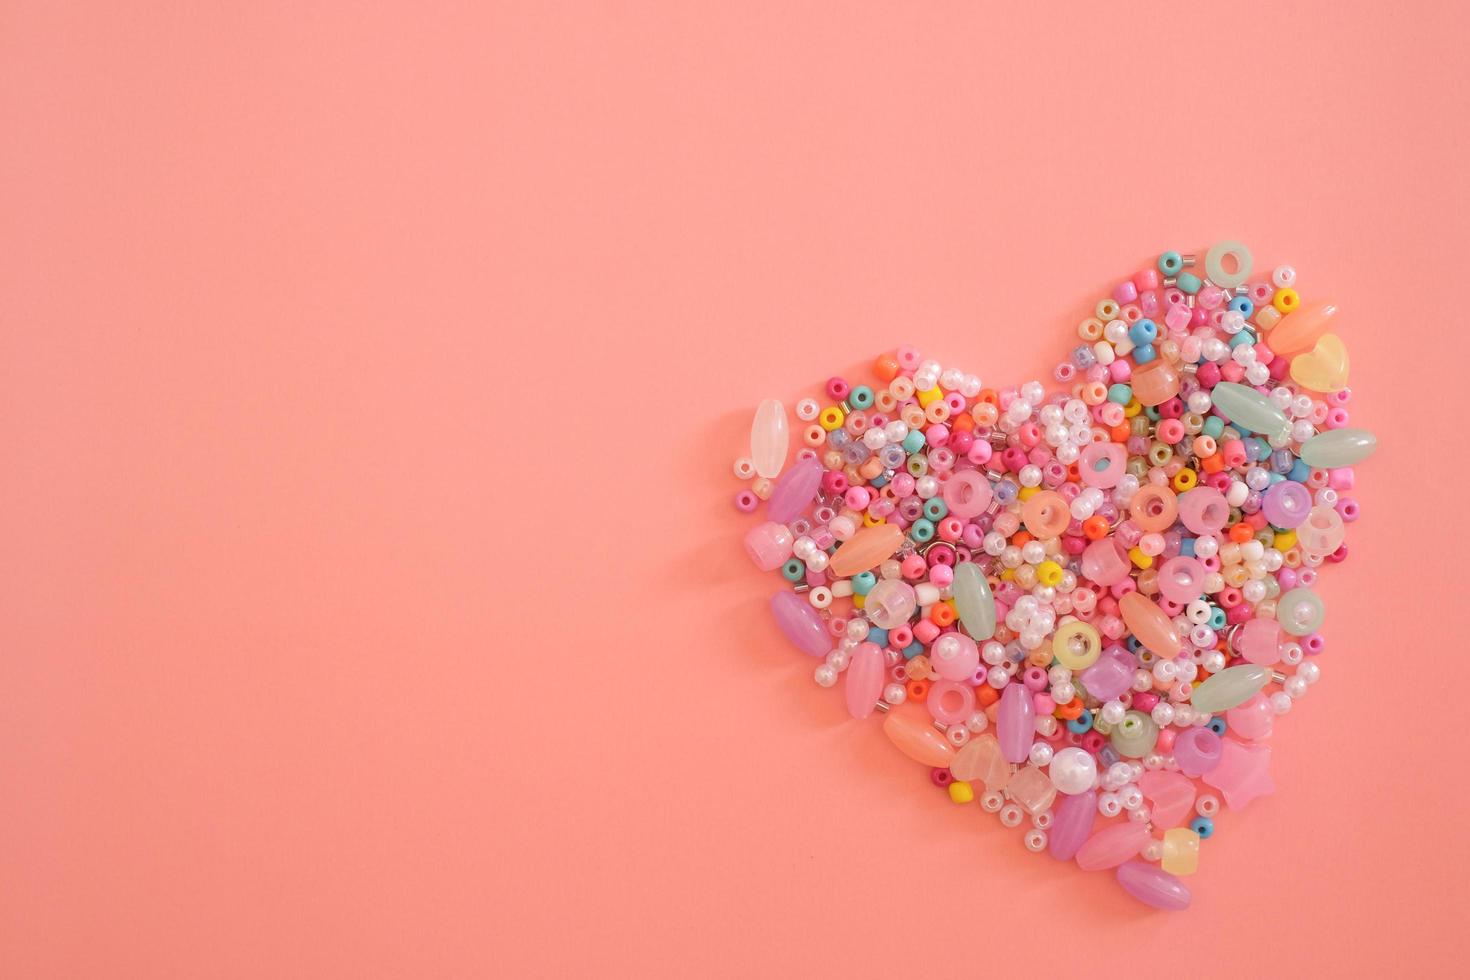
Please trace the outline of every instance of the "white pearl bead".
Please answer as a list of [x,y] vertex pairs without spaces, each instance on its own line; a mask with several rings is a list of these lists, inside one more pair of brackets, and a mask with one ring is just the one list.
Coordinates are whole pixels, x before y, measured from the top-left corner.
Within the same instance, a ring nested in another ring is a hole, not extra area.
[[838,671],[828,663],[824,663],[816,668],[814,672],[814,679],[818,685],[824,688],[829,688],[835,685],[838,679]]
[[1049,774],[1052,782],[1058,791],[1070,795],[1076,795],[1084,792],[1096,785],[1098,775],[1095,758],[1082,748],[1070,747],[1056,752],[1050,761]]

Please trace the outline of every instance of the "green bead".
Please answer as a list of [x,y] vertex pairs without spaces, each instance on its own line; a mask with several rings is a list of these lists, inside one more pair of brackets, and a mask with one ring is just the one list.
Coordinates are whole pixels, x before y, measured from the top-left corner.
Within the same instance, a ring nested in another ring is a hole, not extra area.
[[1124,757],[1141,758],[1152,752],[1155,747],[1158,736],[1158,726],[1149,715],[1136,711],[1128,711],[1121,723],[1112,731],[1111,742],[1114,749]]
[[1344,428],[1319,433],[1302,444],[1299,455],[1302,461],[1312,467],[1329,469],[1352,466],[1371,455],[1376,450],[1377,440],[1372,433],[1362,429]]
[[990,639],[995,633],[997,617],[994,599],[987,580],[981,569],[971,562],[962,562],[955,566],[951,588],[959,618],[966,631],[975,639],[982,641]]
[[1213,714],[1238,706],[1248,700],[1261,690],[1271,679],[1271,669],[1257,664],[1243,664],[1227,668],[1211,676],[1196,687],[1189,701],[1195,711]]
[[1158,267],[1161,273],[1166,276],[1175,276],[1183,267],[1182,256],[1176,251],[1166,251],[1159,256]]
[[1235,424],[1268,437],[1284,437],[1290,433],[1290,424],[1283,412],[1273,404],[1263,395],[1251,388],[1232,382],[1220,382],[1210,391],[1213,405]]

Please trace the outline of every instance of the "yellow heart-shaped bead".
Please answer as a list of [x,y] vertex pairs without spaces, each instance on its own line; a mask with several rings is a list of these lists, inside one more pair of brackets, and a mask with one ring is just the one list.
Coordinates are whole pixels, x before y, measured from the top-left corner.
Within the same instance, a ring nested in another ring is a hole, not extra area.
[[1290,363],[1290,375],[1301,387],[1324,393],[1331,393],[1343,390],[1347,386],[1349,362],[1346,346],[1336,334],[1323,334],[1312,350],[1296,355]]

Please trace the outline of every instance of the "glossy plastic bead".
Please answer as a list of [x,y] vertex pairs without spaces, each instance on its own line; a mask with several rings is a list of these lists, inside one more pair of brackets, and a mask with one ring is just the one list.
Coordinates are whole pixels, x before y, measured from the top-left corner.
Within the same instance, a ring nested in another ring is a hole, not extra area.
[[1258,693],[1271,679],[1271,669],[1257,664],[1241,664],[1212,675],[1195,689],[1190,702],[1196,711],[1214,714],[1240,705]]
[[997,717],[997,732],[1002,752],[1006,760],[1012,763],[1021,763],[1027,759],[1035,734],[1035,710],[1031,696],[1020,683],[1007,684],[1001,695]]
[[1285,438],[1289,433],[1291,427],[1283,412],[1257,391],[1239,384],[1228,382],[1221,382],[1212,389],[1211,394],[1214,405],[1233,423],[1270,438]]
[[1169,659],[1176,657],[1182,648],[1182,640],[1173,620],[1154,602],[1139,592],[1131,592],[1123,597],[1119,604],[1121,615],[1130,632],[1146,647],[1156,655]]
[[1174,756],[1181,772],[1190,777],[1197,777],[1211,770],[1218,764],[1221,754],[1221,741],[1219,736],[1208,728],[1195,727],[1184,730],[1176,736],[1174,744]]
[[1290,377],[1303,388],[1324,393],[1332,393],[1344,390],[1347,386],[1349,373],[1349,360],[1346,346],[1338,336],[1328,333],[1319,338],[1312,349],[1295,355],[1290,362]]
[[852,653],[845,675],[845,700],[847,709],[852,718],[863,719],[871,715],[875,709],[886,681],[885,663],[882,651],[874,642],[862,642]]
[[784,465],[788,449],[789,436],[786,410],[779,400],[767,399],[758,406],[752,425],[750,441],[750,457],[759,476],[773,478],[779,475]]
[[1283,630],[1294,636],[1306,636],[1320,629],[1325,619],[1325,609],[1321,599],[1311,589],[1297,588],[1287,592],[1278,599],[1277,608],[1277,618]]
[[1160,868],[1141,861],[1133,860],[1121,865],[1116,872],[1117,880],[1126,892],[1139,901],[1152,907],[1167,911],[1180,911],[1188,908],[1192,898],[1190,891],[1175,876]]
[[988,581],[979,567],[969,561],[955,565],[951,587],[960,621],[972,638],[982,641],[990,639],[995,633],[997,618],[994,599]]
[[1300,459],[1309,466],[1327,469],[1349,467],[1361,462],[1373,453],[1377,445],[1377,439],[1372,433],[1365,430],[1352,428],[1341,428],[1319,433],[1301,444]]
[[810,457],[800,460],[785,472],[777,482],[767,503],[767,516],[770,521],[781,524],[787,524],[794,518],[806,512],[812,504],[820,487],[824,469],[816,458]]
[[1074,620],[1058,627],[1053,639],[1053,656],[1063,666],[1074,671],[1081,671],[1090,667],[1098,660],[1102,649],[1101,638],[1096,628],[1090,624],[1079,620]]
[[1006,761],[995,734],[985,733],[972,739],[958,751],[950,764],[950,770],[956,779],[982,782],[988,790],[999,791],[1005,789],[1012,771],[1011,765]]
[[896,747],[905,755],[917,762],[930,767],[948,767],[955,756],[955,749],[941,732],[936,729],[927,715],[907,709],[899,710],[888,711],[883,724],[884,732]]
[[833,574],[846,577],[875,567],[895,553],[903,543],[904,537],[903,531],[895,525],[885,523],[862,529],[841,545],[831,558],[830,565]]
[[1252,254],[1243,244],[1233,241],[1222,241],[1212,246],[1207,252],[1205,258],[1205,269],[1207,277],[1216,285],[1225,289],[1232,289],[1244,283],[1249,277],[1252,267]]
[[879,628],[890,629],[906,624],[917,607],[916,593],[912,586],[900,579],[884,579],[876,584],[866,597],[864,611],[870,621]]
[[1321,336],[1329,330],[1338,309],[1333,303],[1321,301],[1302,305],[1285,315],[1269,333],[1268,342],[1273,352],[1278,355],[1289,356],[1311,348]]
[[1148,825],[1142,822],[1131,821],[1109,824],[1096,832],[1079,848],[1075,856],[1077,864],[1085,870],[1100,870],[1115,867],[1135,857],[1151,837]]
[[1150,716],[1138,711],[1128,711],[1121,723],[1114,728],[1111,737],[1112,747],[1118,754],[1127,758],[1142,758],[1154,750],[1159,734],[1158,726]]

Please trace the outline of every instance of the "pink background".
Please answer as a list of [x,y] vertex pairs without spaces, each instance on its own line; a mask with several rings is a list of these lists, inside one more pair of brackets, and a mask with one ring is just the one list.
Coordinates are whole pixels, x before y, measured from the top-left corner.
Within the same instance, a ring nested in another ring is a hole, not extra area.
[[[1466,954],[1463,596],[1465,183],[1464,4],[1353,2],[1311,4],[833,4],[3,4],[0,38],[0,972],[9,977],[957,975],[1043,967],[1183,976],[1448,974]],[[1205,852],[1192,911],[1170,918],[1131,904],[1111,880],[1033,856],[975,807],[953,807],[869,725],[853,724],[763,614],[772,585],[740,556],[731,469],[760,396],[787,398],[904,340],[1003,384],[1046,371],[1097,292],[1164,248],[1197,249],[1225,236],[1246,240],[1263,264],[1296,263],[1304,295],[1336,297],[1353,360],[1356,417],[1385,440],[1362,476],[1351,561],[1328,576],[1325,677],[1272,741],[1277,794],[1223,820]]]

